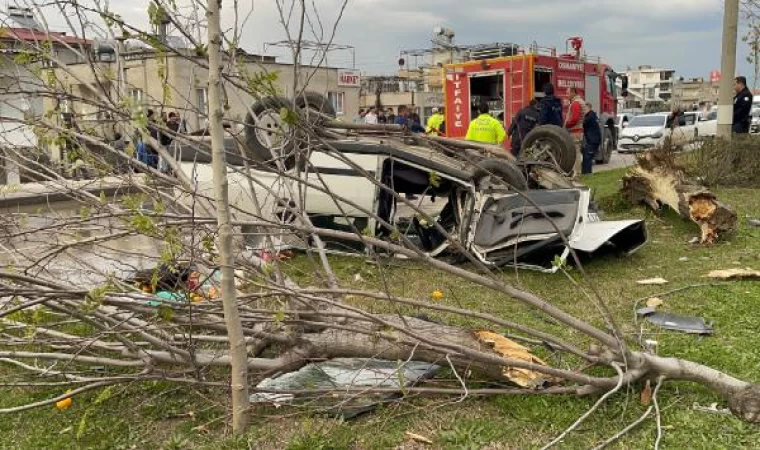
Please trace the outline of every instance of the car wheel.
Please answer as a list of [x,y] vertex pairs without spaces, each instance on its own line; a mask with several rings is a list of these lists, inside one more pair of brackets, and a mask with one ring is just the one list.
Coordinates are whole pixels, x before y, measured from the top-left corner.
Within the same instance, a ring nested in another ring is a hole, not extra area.
[[605,127],[603,133],[603,138],[602,145],[600,149],[597,153],[595,161],[598,164],[606,164],[610,161],[614,147],[613,136],[611,132],[608,127]]
[[[322,116],[328,116],[333,119],[337,117],[336,111],[327,97],[316,92],[307,91],[300,94],[295,98],[295,107],[304,111],[308,121],[313,124],[318,124],[325,118]],[[308,114],[311,112],[315,112],[320,114]]]
[[572,173],[575,165],[577,151],[576,146],[576,142],[568,131],[563,128],[552,125],[543,125],[535,128],[524,137],[523,144],[523,148],[522,155],[523,159],[553,163],[558,169],[567,174]]
[[292,132],[291,127],[282,117],[281,113],[282,109],[292,107],[291,103],[286,99],[279,97],[267,97],[255,103],[245,120],[245,132],[246,156],[254,161],[265,164],[275,169],[277,160],[281,160],[287,170],[295,166],[295,152],[296,148],[292,140]]
[[502,159],[492,158],[494,159],[486,159],[477,163],[476,168],[473,174],[473,180],[478,187],[487,181],[493,184],[505,184],[514,189],[522,192],[528,188],[527,180],[524,174],[516,165],[509,161]]

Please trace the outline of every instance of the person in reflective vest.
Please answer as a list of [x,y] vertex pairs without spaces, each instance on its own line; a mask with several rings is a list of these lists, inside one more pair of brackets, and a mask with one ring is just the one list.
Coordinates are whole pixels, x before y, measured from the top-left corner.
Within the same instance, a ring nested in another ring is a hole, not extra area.
[[443,134],[443,130],[441,128],[445,120],[443,111],[437,108],[433,108],[433,112],[432,116],[428,119],[426,129],[426,134],[439,136]]
[[479,116],[470,123],[466,136],[466,140],[488,144],[497,145],[502,145],[506,138],[506,133],[502,124],[489,114],[489,106],[485,103],[481,103],[478,108]]

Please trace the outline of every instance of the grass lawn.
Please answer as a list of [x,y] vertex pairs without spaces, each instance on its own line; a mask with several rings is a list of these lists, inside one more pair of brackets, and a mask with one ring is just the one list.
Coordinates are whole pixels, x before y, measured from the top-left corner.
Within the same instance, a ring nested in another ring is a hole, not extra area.
[[[333,449],[441,448],[446,449],[534,449],[553,439],[589,408],[597,398],[553,397],[513,397],[467,398],[458,403],[449,398],[413,398],[401,404],[392,404],[354,421],[343,422],[322,417],[301,415],[296,419],[272,419],[267,417],[295,412],[286,408],[258,410],[249,434],[240,438],[226,438],[223,415],[227,405],[219,392],[154,383],[137,386],[116,386],[107,396],[95,394],[78,397],[67,411],[44,408],[4,417],[0,424],[0,448],[41,449],[101,448],[106,449],[236,449],[240,448]],[[592,261],[586,267],[590,279],[583,280],[576,269],[569,272],[583,285],[594,283],[632,344],[642,337],[659,341],[659,354],[682,357],[718,368],[743,379],[760,381],[760,282],[729,282],[691,288],[662,298],[664,310],[687,315],[700,315],[714,322],[715,336],[704,338],[658,330],[643,322],[636,323],[633,316],[636,301],[678,288],[707,282],[703,277],[711,269],[741,267],[760,268],[760,228],[748,227],[746,217],[760,217],[760,197],[754,189],[721,189],[716,192],[723,201],[736,207],[741,222],[738,234],[711,247],[693,246],[687,242],[699,233],[696,227],[669,213],[659,217],[643,208],[629,209],[623,206],[617,192],[622,170],[592,175],[584,181],[596,190],[596,198],[610,217],[646,217],[651,241],[639,253],[627,258],[607,257]],[[407,263],[397,263],[381,269],[354,258],[333,258],[337,275],[348,283],[368,288],[388,285],[395,293],[426,299],[435,288],[444,291],[443,302],[470,307],[529,324],[581,342],[574,333],[505,298],[434,271]],[[709,405],[722,399],[698,385],[676,382],[666,384],[659,394],[664,432],[662,448],[687,449],[717,449],[760,448],[760,426],[746,424],[733,418],[694,411],[693,404]],[[563,442],[561,448],[578,449],[590,448],[619,431],[647,410],[639,401],[640,389],[617,393]],[[537,294],[572,313],[601,327],[599,313],[566,276],[504,269],[503,279]],[[622,449],[652,448],[656,427],[651,419],[610,447]],[[5,389],[3,408],[48,397],[59,392]],[[302,282],[309,282],[309,263],[301,257],[291,266],[291,273]],[[404,438],[407,431],[431,438],[436,444],[429,448]],[[667,286],[639,286],[635,280],[661,276],[670,281]],[[373,310],[382,311],[388,306],[356,299]],[[457,319],[456,324],[477,327],[477,322]],[[428,313],[434,318],[451,322],[451,317]],[[570,368],[571,361],[551,361]],[[357,273],[362,281],[354,282]]]

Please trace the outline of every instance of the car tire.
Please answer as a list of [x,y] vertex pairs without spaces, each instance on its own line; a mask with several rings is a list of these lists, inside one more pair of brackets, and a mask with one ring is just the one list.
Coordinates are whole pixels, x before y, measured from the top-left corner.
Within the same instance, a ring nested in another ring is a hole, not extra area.
[[542,161],[555,163],[561,171],[567,174],[571,173],[574,169],[577,155],[576,142],[568,131],[563,128],[553,125],[543,125],[535,128],[525,136],[522,147],[524,159]]
[[613,137],[612,133],[608,127],[605,127],[603,131],[602,147],[600,149],[595,160],[596,164],[606,164],[610,161],[614,147]]
[[[295,98],[295,107],[305,111],[311,122],[311,118],[308,112],[313,111],[332,118],[338,117],[334,108],[327,97],[316,92],[308,91],[300,94]],[[318,115],[314,115],[317,123],[323,118]]]
[[498,178],[498,181],[507,185],[514,190],[521,191],[527,190],[528,186],[528,182],[522,170],[513,163],[504,159],[492,158],[478,162],[473,175],[473,180],[478,187],[485,178],[494,176]]
[[[295,164],[295,153],[296,147],[290,138],[290,127],[281,117],[281,108],[292,108],[291,102],[281,97],[266,97],[255,103],[246,117],[245,124],[245,153],[247,158],[275,169],[277,159],[281,159],[286,169],[292,169]],[[273,140],[282,142],[275,142],[276,149],[272,150],[271,145]]]

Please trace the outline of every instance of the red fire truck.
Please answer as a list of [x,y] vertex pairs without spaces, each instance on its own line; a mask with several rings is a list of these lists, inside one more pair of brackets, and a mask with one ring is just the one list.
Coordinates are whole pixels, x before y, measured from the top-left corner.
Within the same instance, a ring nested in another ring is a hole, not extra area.
[[477,106],[482,102],[488,103],[493,117],[502,118],[506,129],[510,126],[512,119],[522,107],[526,106],[532,98],[542,98],[545,84],[552,83],[555,87],[555,95],[562,99],[566,112],[569,105],[568,90],[575,86],[586,101],[592,103],[604,128],[603,132],[604,140],[596,159],[600,163],[608,162],[612,151],[617,145],[615,122],[617,103],[617,89],[615,81],[618,76],[611,68],[600,61],[582,55],[583,38],[576,37],[568,39],[567,54],[558,54],[554,48],[541,48],[535,45],[527,49],[514,45],[499,51],[509,55],[486,59],[476,59],[463,63],[444,66],[445,85],[446,131],[449,137],[464,138],[471,119],[477,116]]

